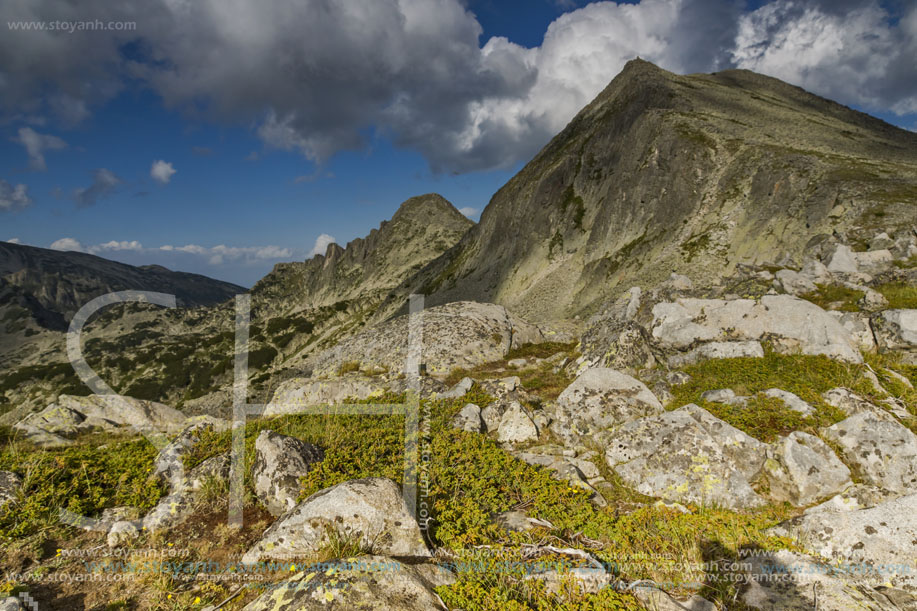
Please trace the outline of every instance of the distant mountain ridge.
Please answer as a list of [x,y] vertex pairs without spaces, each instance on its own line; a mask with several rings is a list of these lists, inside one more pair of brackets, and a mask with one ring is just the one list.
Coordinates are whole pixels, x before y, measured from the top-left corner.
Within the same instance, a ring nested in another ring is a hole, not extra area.
[[9,288],[0,299],[15,299],[38,316],[44,327],[60,328],[77,310],[94,297],[113,291],[132,290],[145,290],[174,294],[180,307],[212,306],[248,290],[243,287],[197,274],[172,271],[157,265],[138,267],[79,252],[64,252],[0,241],[0,281]]
[[344,247],[334,243],[328,246],[325,253],[302,262],[280,263],[252,288],[254,301],[268,311],[285,313],[332,305],[358,299],[366,306],[379,302],[393,289],[401,284],[427,264],[453,247],[474,224],[442,196],[432,193],[410,198],[402,203],[390,220],[382,221],[378,229],[373,229],[366,237],[354,239]]

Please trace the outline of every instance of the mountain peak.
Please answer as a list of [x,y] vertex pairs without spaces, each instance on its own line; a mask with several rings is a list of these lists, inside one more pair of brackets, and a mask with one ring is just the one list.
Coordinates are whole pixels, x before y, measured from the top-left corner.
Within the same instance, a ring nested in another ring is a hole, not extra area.
[[[435,193],[428,193],[409,198],[401,204],[391,219],[392,222],[406,218],[414,219],[419,214],[424,217],[432,220],[433,218],[446,220],[459,218],[468,221],[449,201],[439,194]],[[472,224],[469,220],[468,225]]]

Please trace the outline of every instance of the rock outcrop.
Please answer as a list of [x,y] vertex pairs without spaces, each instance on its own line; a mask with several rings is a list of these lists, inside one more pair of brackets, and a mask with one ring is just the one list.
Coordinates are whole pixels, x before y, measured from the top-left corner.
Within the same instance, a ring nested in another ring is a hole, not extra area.
[[242,562],[251,563],[264,559],[287,559],[311,556],[329,542],[329,537],[355,541],[364,549],[380,555],[400,557],[428,557],[430,553],[423,540],[419,526],[408,510],[397,484],[385,478],[369,478],[348,481],[317,492],[300,503],[269,528],[255,545],[244,554]]
[[767,339],[779,350],[814,355],[823,355],[853,363],[862,363],[862,358],[846,329],[833,317],[817,306],[807,301],[785,295],[767,295],[758,300],[679,299],[675,302],[657,304],[653,309],[652,335],[665,349],[686,350],[698,344],[726,341],[759,341]]
[[607,464],[629,485],[642,494],[672,501],[719,505],[736,509],[743,509],[763,504],[764,500],[753,490],[750,483],[759,476],[765,459],[766,446],[692,403],[679,409],[627,423],[610,435],[605,444]]
[[832,426],[822,429],[821,434],[840,449],[843,458],[865,482],[894,492],[906,493],[917,488],[917,436],[901,424],[891,414],[869,411],[861,411]]
[[915,542],[917,538],[917,494],[913,494],[886,501],[873,507],[840,513],[828,512],[813,512],[774,528],[770,532],[779,536],[791,536],[803,541],[806,547],[831,563],[836,565],[859,568],[861,573],[874,583],[881,584],[887,583],[917,592],[917,575],[915,571]]
[[747,585],[742,596],[742,602],[749,608],[764,611],[778,610],[785,611],[809,611],[813,609],[824,611],[848,611],[854,609],[867,609],[871,611],[905,611],[913,608],[917,601],[909,593],[882,586],[874,586],[856,572],[856,567],[846,571],[842,568],[836,568],[801,554],[783,550],[767,554],[755,554],[748,557]]
[[768,484],[770,499],[779,502],[789,502],[797,506],[805,506],[841,491],[851,484],[849,469],[842,463],[827,445],[817,437],[800,431],[796,431],[778,440],[768,452],[768,457],[764,464],[764,471]]

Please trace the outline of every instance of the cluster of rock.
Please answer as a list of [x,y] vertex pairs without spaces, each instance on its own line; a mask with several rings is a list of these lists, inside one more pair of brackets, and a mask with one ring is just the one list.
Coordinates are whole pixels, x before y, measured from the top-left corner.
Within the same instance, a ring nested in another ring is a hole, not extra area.
[[[454,428],[492,435],[519,459],[548,468],[557,477],[589,490],[595,503],[604,504],[600,491],[605,482],[598,467],[602,462],[633,490],[684,510],[683,504],[712,505],[743,511],[770,502],[786,502],[801,508],[813,505],[804,518],[780,526],[775,532],[817,543],[812,551],[822,559],[805,558],[813,566],[826,562],[868,563],[880,566],[895,562],[900,567],[912,563],[917,517],[917,437],[888,408],[875,405],[846,389],[838,388],[824,393],[824,401],[845,412],[848,418],[819,431],[819,437],[799,430],[768,444],[753,438],[692,403],[668,412],[647,385],[620,371],[607,368],[588,368],[561,394],[554,405],[533,411],[523,406],[524,390],[515,385],[483,410],[469,403],[453,418]],[[814,408],[792,393],[772,388],[764,394],[784,401],[790,409],[810,414]],[[749,400],[726,389],[705,393],[704,400],[742,404]],[[882,572],[882,582],[889,581],[900,587],[913,588],[913,575],[904,569],[894,573]],[[499,516],[515,530],[532,527],[525,516]],[[563,445],[533,445],[549,430]],[[768,598],[762,591],[750,595],[749,601]],[[482,412],[503,413],[487,422]]]
[[[861,351],[900,352],[905,360],[917,363],[917,313],[913,310],[889,310],[887,299],[873,287],[890,282],[917,284],[917,269],[898,268],[894,263],[912,257],[917,247],[917,235],[905,234],[893,241],[884,234],[874,237],[869,252],[853,252],[847,245],[836,243],[820,244],[799,269],[781,269],[775,272],[765,268],[740,266],[735,275],[712,287],[698,288],[687,277],[675,275],[649,292],[636,286],[590,321],[581,341],[587,363],[634,371],[662,364],[677,368],[706,359],[763,356],[765,343],[778,352],[822,355],[853,363],[862,362]],[[826,310],[800,297],[817,291],[822,286],[837,286],[863,293],[855,312]],[[742,297],[750,293],[757,297]]]

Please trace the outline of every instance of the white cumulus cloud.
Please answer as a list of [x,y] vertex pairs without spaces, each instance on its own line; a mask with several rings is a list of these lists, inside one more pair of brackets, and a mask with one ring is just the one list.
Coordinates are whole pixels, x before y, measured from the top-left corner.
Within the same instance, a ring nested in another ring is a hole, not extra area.
[[52,243],[49,248],[53,250],[64,251],[71,251],[84,252],[84,249],[81,243],[75,239],[70,237],[66,237],[57,240]]
[[88,250],[88,252],[95,254],[108,251],[142,251],[143,247],[141,243],[135,240],[129,241],[117,241],[113,240],[108,242],[92,246]]
[[316,239],[312,250],[308,253],[308,257],[310,258],[320,254],[324,255],[329,245],[336,242],[336,238],[328,234],[322,233]]
[[20,239],[18,238],[12,238],[5,240],[7,243],[16,244],[20,244],[22,243]]
[[913,5],[905,16],[896,22],[884,8],[875,2],[865,2],[844,11],[832,10],[831,6],[807,5],[787,0],[777,0],[741,17],[732,57],[737,66],[777,77],[827,97],[869,108],[891,110],[900,114],[917,113],[917,4]]
[[167,184],[170,182],[171,178],[176,172],[172,163],[161,160],[157,160],[152,163],[150,171],[150,175],[153,179],[162,184]]
[[463,215],[469,218],[473,218],[479,214],[479,209],[472,207],[461,207],[458,211]]

